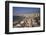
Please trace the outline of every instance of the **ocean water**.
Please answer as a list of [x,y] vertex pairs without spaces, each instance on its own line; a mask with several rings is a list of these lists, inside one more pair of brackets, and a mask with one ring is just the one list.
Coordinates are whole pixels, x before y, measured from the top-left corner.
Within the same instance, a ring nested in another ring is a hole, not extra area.
[[13,23],[15,21],[22,20],[25,18],[22,16],[13,16]]

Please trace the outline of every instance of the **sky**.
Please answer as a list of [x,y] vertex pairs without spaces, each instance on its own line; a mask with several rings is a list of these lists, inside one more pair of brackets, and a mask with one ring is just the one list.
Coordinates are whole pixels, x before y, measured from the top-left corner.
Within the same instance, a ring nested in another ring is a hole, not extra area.
[[18,14],[27,14],[36,13],[40,13],[40,8],[36,8],[28,7],[13,7],[13,16],[17,15]]

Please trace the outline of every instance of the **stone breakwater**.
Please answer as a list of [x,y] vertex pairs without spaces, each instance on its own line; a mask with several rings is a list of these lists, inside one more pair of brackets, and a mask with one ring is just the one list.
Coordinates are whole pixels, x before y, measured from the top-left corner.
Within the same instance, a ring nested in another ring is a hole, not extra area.
[[35,17],[25,16],[24,19],[16,21],[13,22],[13,26],[14,28],[19,27],[39,27],[40,25],[40,16]]

